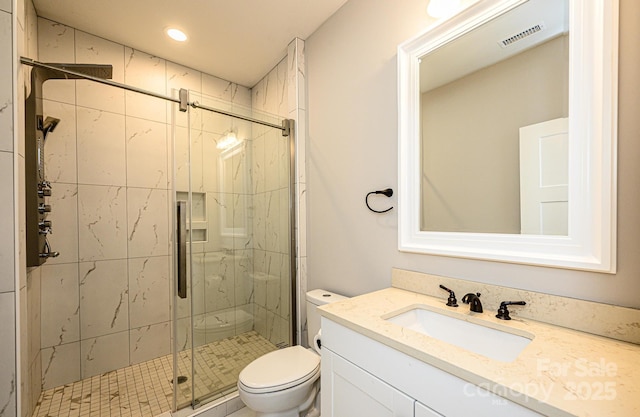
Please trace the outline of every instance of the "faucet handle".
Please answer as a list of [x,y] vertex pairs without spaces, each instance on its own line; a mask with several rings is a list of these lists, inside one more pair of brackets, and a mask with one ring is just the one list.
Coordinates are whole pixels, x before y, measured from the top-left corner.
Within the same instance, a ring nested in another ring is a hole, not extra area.
[[496,316],[498,319],[507,320],[511,320],[507,306],[510,305],[526,305],[526,301],[518,301],[514,302],[510,301],[503,301],[501,303]]
[[439,285],[440,288],[444,290],[449,292],[449,297],[446,305],[452,307],[458,307],[457,300],[454,292],[443,285]]

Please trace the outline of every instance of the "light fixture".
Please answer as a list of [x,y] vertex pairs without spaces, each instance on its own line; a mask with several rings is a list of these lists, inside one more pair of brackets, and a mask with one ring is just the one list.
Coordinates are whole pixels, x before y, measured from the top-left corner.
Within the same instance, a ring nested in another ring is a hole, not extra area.
[[187,35],[182,31],[178,29],[174,28],[168,28],[166,31],[167,35],[171,38],[179,42],[183,42],[187,40]]
[[427,13],[431,16],[435,18],[441,18],[453,14],[458,8],[460,4],[460,0],[430,0],[429,4],[427,8]]
[[227,135],[222,138],[216,145],[217,149],[221,149],[224,150],[229,149],[239,144],[240,142],[235,133],[236,132],[230,131]]

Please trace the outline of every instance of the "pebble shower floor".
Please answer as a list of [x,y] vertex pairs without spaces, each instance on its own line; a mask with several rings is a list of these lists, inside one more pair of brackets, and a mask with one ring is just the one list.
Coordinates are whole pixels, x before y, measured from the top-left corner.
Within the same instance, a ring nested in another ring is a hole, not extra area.
[[[33,413],[34,417],[152,417],[171,410],[173,389],[171,381],[173,377],[173,359],[171,354],[145,362],[47,390],[43,391]],[[195,374],[196,398],[200,397],[235,386],[239,372],[250,362],[260,356],[276,349],[274,345],[254,331],[204,345],[196,348]],[[190,364],[190,350],[179,353],[179,375],[187,375],[191,381]],[[191,399],[191,382],[178,385],[179,399]]]

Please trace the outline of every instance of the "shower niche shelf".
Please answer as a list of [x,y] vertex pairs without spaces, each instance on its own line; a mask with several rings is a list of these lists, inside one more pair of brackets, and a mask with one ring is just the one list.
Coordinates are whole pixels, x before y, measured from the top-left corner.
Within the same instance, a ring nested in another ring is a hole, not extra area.
[[[203,243],[208,241],[208,231],[207,204],[206,193],[194,192],[191,193],[192,199],[192,204],[191,211],[192,209],[191,222],[187,221],[187,230],[191,232],[191,241],[194,243]],[[182,192],[178,191],[176,194],[176,200],[188,201],[189,192]]]

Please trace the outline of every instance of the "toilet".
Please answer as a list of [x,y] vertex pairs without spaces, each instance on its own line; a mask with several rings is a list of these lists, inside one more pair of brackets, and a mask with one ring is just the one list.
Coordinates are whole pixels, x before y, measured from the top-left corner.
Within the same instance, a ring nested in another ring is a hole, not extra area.
[[348,298],[344,296],[318,289],[310,291],[306,294],[306,303],[308,330],[308,342],[315,350],[305,348],[301,346],[292,346],[263,355],[252,362],[241,371],[238,382],[238,390],[240,398],[246,406],[256,412],[256,417],[286,417],[319,416],[319,402],[315,401],[320,389],[320,345],[319,341],[320,317],[316,307]]

